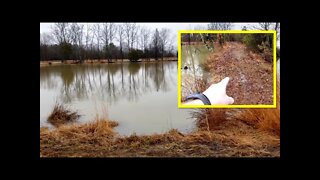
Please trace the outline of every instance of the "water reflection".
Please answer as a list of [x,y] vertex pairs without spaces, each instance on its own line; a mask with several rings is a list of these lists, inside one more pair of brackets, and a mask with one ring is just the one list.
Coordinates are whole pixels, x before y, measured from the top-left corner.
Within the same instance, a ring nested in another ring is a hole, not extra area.
[[79,110],[81,115],[81,122],[91,121],[99,108],[93,107],[102,103],[106,104],[109,118],[118,121],[120,126],[116,128],[121,134],[130,134],[134,132],[138,134],[146,134],[165,131],[172,128],[176,128],[185,133],[193,128],[193,121],[190,117],[190,109],[177,109],[177,62],[161,62],[157,63],[96,64],[70,65],[62,65],[43,67],[40,68],[40,126],[51,126],[45,121],[51,111],[55,100],[71,105],[75,109]]
[[[94,96],[99,99],[106,101],[111,105],[119,100],[119,98],[126,98],[131,101],[137,101],[142,94],[154,91],[158,91],[165,92],[170,90],[170,86],[175,85],[174,81],[176,78],[176,64],[172,63],[130,63],[126,64],[112,64],[104,65],[106,64],[92,65],[69,65],[45,67],[40,68],[40,88],[45,89],[59,89],[61,95],[59,98],[65,103],[69,103],[73,100],[83,100],[88,99]],[[166,74],[164,69],[166,69]]]

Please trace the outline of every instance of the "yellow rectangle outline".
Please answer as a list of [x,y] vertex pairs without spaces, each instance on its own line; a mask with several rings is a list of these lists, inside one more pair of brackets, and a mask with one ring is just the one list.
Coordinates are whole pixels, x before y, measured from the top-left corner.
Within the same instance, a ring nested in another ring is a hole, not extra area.
[[[276,75],[277,71],[276,64],[276,31],[274,30],[249,30],[245,31],[241,30],[225,30],[221,31],[209,30],[179,30],[178,33],[178,85],[177,83],[178,89],[178,108],[276,108]],[[183,34],[184,33],[226,33],[243,34],[262,33],[264,34],[269,33],[273,34],[273,104],[271,105],[182,105],[181,100],[181,34]]]

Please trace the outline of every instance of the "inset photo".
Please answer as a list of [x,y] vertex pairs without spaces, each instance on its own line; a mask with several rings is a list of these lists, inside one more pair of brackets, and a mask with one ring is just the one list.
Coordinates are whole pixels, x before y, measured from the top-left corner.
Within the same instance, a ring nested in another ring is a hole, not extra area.
[[276,47],[276,31],[269,30],[267,31],[248,30],[245,29],[241,30],[214,31],[208,30],[183,30],[178,32],[178,108],[276,108],[276,73],[277,75],[276,63],[279,56]]

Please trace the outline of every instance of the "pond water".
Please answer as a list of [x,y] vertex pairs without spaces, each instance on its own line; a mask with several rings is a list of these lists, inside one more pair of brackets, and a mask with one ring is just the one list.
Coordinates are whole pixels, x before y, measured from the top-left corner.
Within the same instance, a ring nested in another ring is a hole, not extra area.
[[[204,62],[206,62],[207,57],[210,52],[205,45],[183,45],[181,49],[181,65],[184,70],[183,72],[182,70],[182,75],[185,74],[191,74],[194,76],[202,76],[205,71],[202,67]],[[187,69],[184,68],[187,67]]]
[[52,110],[55,103],[57,101],[67,105],[72,109],[78,111],[80,115],[79,124],[93,120],[97,114],[105,114],[105,108],[109,119],[119,122],[119,126],[114,129],[121,135],[129,135],[133,133],[139,134],[144,134],[163,133],[173,128],[185,133],[190,132],[195,128],[194,121],[191,117],[192,110],[188,109],[177,109],[177,62],[166,62],[146,63],[142,63],[106,64],[61,65],[57,65],[40,67],[40,126],[44,127],[54,128],[51,124],[47,122],[47,118]]
[[206,61],[208,56],[211,51],[204,45],[183,45],[181,48],[181,75],[182,97],[185,97],[186,95],[194,93],[194,91],[200,91],[195,89],[198,80],[197,79],[205,80],[209,80],[210,75],[209,71],[205,69],[203,65]]

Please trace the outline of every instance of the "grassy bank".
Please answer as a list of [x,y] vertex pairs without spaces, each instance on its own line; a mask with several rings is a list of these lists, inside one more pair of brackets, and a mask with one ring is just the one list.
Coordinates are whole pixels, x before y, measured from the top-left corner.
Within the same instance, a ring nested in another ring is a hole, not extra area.
[[280,103],[276,109],[204,109],[195,114],[197,120],[198,130],[189,134],[183,134],[176,130],[172,130],[166,133],[140,136],[134,134],[130,136],[121,136],[112,129],[119,124],[101,117],[90,123],[82,124],[63,123],[52,130],[45,128],[40,128],[40,157],[280,157]]
[[[275,138],[267,133],[261,132],[252,136],[253,129],[249,128],[247,133],[242,133],[237,130],[238,124],[229,125],[233,127],[234,131],[228,132],[223,130],[209,131],[202,130],[186,135],[181,133],[176,130],[172,130],[163,134],[157,134],[146,136],[131,135],[126,137],[120,136],[111,128],[118,124],[112,121],[101,120],[80,125],[64,125],[52,130],[45,128],[40,128],[40,157],[243,157],[275,157],[280,156],[279,143],[279,139]],[[239,133],[235,136],[233,133]]]
[[[272,124],[275,122],[279,122],[279,118],[274,116],[275,110],[266,111],[262,109],[237,114],[233,112],[226,112],[223,108],[216,111],[209,109],[198,113],[198,130],[189,134],[183,134],[174,129],[166,133],[140,136],[134,134],[130,136],[122,136],[118,134],[112,129],[118,125],[117,122],[106,119],[105,115],[97,117],[95,121],[89,123],[83,124],[68,123],[68,119],[62,120],[58,120],[59,124],[55,129],[40,128],[40,157],[280,157],[280,144],[279,127]],[[73,112],[65,110],[61,110],[61,106],[56,106],[51,116],[54,114],[58,117],[52,118],[56,120],[61,117],[73,116]],[[271,116],[274,121],[270,121]],[[60,115],[65,113],[67,115]]]
[[[261,100],[265,99],[265,95],[268,99],[272,99],[272,92],[255,88],[254,85],[263,85],[267,90],[272,90],[272,64],[264,60],[260,55],[247,51],[240,43],[226,43],[224,48],[220,48],[211,53],[204,64],[203,68],[207,69],[211,75],[212,79],[197,79],[195,84],[187,84],[193,89],[202,92],[212,83],[217,83],[226,76],[230,76],[231,78],[227,88],[227,94],[235,99],[235,103],[240,103],[248,102],[248,99],[253,100],[259,96]],[[257,109],[253,108],[245,109],[206,109],[200,110],[193,115],[197,120],[197,124],[199,128],[206,129],[211,131],[223,129],[227,131],[229,121],[239,121],[259,131],[263,131],[272,134],[275,138],[280,138],[280,81],[279,74],[277,74],[277,85],[276,89],[277,103],[277,108],[267,109]],[[238,82],[241,82],[241,75],[246,78],[248,83],[241,86]],[[264,95],[259,93],[264,92]],[[253,93],[256,96],[252,96]]]

